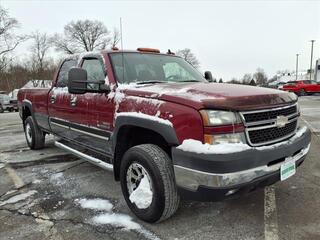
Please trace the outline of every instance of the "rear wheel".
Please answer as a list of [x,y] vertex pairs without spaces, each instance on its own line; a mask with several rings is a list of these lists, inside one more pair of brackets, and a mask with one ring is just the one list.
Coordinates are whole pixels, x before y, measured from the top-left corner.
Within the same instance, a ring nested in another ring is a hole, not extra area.
[[0,105],[0,113],[3,113],[4,111],[3,107]]
[[45,133],[37,126],[35,122],[31,116],[29,116],[25,121],[24,126],[25,134],[27,143],[30,149],[41,149],[44,147],[45,141]]
[[122,192],[127,203],[132,212],[139,218],[147,222],[160,222],[172,216],[176,211],[179,205],[179,200],[180,200],[175,183],[172,162],[168,155],[158,146],[151,144],[143,144],[130,148],[125,154],[122,160],[120,170],[120,177]]

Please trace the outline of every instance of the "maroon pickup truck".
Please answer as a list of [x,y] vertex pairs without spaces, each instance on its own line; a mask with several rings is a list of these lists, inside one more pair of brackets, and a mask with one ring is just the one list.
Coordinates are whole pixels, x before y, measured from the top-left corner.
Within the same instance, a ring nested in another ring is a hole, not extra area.
[[188,63],[170,52],[162,54],[156,49],[139,48],[135,51],[125,51],[113,50],[68,57],[62,62],[50,88],[32,89],[21,89],[18,94],[19,108],[28,145],[32,149],[40,149],[44,147],[46,134],[53,134],[58,137],[55,145],[105,169],[113,171],[115,180],[120,181],[124,197],[130,209],[141,219],[148,222],[158,222],[169,218],[178,208],[180,197],[200,201],[216,201],[246,193],[288,178],[294,174],[305,158],[310,146],[311,134],[308,128],[298,126],[299,108],[295,94],[271,89],[211,82],[212,77],[210,72],[206,72],[204,77]]

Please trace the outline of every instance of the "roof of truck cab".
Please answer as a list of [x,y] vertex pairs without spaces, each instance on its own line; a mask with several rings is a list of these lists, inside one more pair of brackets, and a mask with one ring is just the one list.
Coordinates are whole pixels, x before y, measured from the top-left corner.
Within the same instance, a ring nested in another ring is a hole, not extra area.
[[83,58],[84,56],[97,55],[106,55],[112,53],[132,53],[149,54],[164,55],[169,56],[173,56],[180,57],[174,54],[162,53],[161,51],[160,53],[154,52],[143,51],[133,50],[115,50],[109,49],[107,50],[94,51],[88,52],[84,52],[70,55],[65,58],[66,59],[73,59],[75,60]]

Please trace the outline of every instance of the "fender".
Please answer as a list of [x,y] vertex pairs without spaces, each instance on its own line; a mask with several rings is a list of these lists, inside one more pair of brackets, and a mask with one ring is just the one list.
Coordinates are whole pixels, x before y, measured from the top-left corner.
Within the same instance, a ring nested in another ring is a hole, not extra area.
[[34,114],[32,106],[32,102],[26,99],[22,100],[22,105],[21,103],[22,111],[24,108],[28,108],[29,109],[32,116],[34,119]]
[[111,137],[112,143],[112,148],[114,153],[117,141],[117,139],[118,133],[122,126],[134,126],[143,128],[151,130],[156,132],[160,135],[166,140],[169,145],[174,146],[180,145],[175,131],[173,127],[167,124],[155,121],[154,120],[141,117],[142,118],[135,116],[117,116],[115,123],[115,128]]

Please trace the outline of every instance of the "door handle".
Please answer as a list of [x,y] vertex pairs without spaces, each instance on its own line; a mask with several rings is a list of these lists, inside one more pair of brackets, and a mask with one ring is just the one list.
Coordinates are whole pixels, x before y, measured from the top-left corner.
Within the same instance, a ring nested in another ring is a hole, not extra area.
[[76,106],[77,101],[77,97],[73,97],[72,99],[71,97],[70,104],[72,107]]
[[53,103],[55,103],[56,99],[56,96],[54,95],[53,94],[50,98],[50,102]]

